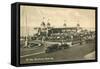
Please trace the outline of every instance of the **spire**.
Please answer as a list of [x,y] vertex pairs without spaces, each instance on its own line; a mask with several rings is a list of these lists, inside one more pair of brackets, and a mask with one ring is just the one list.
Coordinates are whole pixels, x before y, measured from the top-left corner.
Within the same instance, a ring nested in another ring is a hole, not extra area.
[[43,17],[43,20],[41,26],[44,27],[45,27],[45,21],[44,23],[45,17]]
[[48,18],[47,27],[50,27],[50,23]]

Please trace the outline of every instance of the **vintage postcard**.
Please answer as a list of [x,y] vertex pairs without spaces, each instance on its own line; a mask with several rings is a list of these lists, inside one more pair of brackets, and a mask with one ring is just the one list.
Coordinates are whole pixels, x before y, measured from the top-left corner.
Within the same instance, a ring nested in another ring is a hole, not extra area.
[[96,10],[94,9],[76,8],[54,7],[38,6],[24,5],[20,5],[20,64],[37,63],[54,62],[72,61],[92,60],[94,60],[96,59],[96,46],[95,42],[96,36]]

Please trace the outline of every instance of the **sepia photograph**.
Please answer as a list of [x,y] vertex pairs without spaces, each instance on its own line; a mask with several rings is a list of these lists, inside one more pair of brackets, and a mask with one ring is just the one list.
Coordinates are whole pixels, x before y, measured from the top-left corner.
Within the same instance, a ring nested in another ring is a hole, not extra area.
[[96,58],[96,21],[96,10],[94,9],[81,8],[63,7],[56,7],[38,6],[24,5],[20,5],[20,64],[37,63],[55,62],[73,61],[93,60],[97,59]]

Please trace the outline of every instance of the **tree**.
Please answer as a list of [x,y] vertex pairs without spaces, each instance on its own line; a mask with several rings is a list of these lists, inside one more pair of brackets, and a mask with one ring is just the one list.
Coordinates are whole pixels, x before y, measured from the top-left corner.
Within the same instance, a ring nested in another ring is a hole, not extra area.
[[66,24],[66,20],[64,20],[64,22],[63,26],[66,27],[67,25]]
[[66,27],[66,24],[64,22],[63,26]]
[[80,27],[80,24],[77,24],[77,27]]

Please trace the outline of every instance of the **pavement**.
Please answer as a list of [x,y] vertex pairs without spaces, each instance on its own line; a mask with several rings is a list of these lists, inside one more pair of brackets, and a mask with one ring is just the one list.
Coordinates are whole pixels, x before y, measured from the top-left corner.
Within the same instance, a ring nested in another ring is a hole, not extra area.
[[92,52],[84,56],[85,59],[95,59],[95,51]]
[[33,48],[25,50],[23,50],[21,52],[21,58],[20,56],[21,63],[20,61],[21,64],[30,63],[38,63],[49,62],[53,62],[66,61],[70,61],[81,60],[85,60],[87,59],[83,56],[85,56],[90,53],[95,51],[95,42],[94,41],[92,42],[86,43],[82,45],[78,45],[71,47],[67,49],[57,51],[50,53],[46,53],[43,51],[43,47],[35,48],[31,49]]

